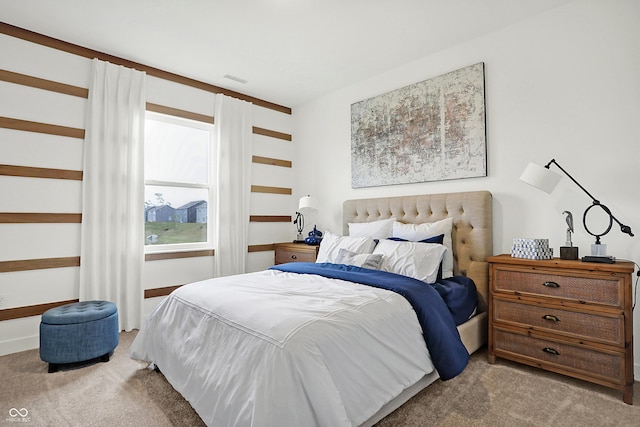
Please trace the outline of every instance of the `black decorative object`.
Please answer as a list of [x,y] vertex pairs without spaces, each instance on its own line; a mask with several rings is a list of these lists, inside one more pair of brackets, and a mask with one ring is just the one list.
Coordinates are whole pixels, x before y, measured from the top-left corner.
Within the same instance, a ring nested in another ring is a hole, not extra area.
[[567,260],[578,260],[578,247],[573,247],[571,235],[574,231],[573,220],[573,214],[569,211],[563,211],[563,214],[566,214],[566,222],[568,227],[566,231],[566,237],[565,246],[560,247],[560,258]]

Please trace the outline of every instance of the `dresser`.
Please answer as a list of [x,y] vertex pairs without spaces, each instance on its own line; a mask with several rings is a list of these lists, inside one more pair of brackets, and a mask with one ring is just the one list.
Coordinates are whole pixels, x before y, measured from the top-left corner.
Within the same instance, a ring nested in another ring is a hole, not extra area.
[[319,246],[309,245],[302,243],[295,243],[290,242],[286,243],[274,243],[275,257],[275,264],[279,264],[293,262],[315,262],[317,257]]
[[625,404],[633,404],[633,346],[632,279],[635,264],[629,262],[617,262],[613,264],[590,263],[555,258],[551,260],[530,260],[514,258],[508,254],[486,258],[490,265],[489,326],[488,362],[494,364],[497,358],[503,358],[621,390]]

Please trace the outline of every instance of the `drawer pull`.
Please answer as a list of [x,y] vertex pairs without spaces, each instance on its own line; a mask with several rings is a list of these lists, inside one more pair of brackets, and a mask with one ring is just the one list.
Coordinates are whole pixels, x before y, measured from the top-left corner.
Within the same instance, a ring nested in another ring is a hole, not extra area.
[[542,316],[543,319],[548,320],[554,322],[559,322],[559,318],[555,317],[557,316],[547,314],[547,315]]
[[557,283],[552,281],[548,281],[543,283],[543,286],[551,288],[558,288],[561,286]]
[[553,348],[547,347],[542,349],[543,352],[554,355],[560,355],[560,353],[556,350]]
[[297,259],[297,257],[294,253],[291,257],[291,259],[295,259],[293,260]]

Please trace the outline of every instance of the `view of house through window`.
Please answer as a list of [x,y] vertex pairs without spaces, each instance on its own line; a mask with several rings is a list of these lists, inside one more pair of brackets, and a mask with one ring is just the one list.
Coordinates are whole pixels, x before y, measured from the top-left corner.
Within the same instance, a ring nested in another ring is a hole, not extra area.
[[199,248],[210,247],[211,237],[211,228],[209,224],[212,210],[211,201],[212,190],[210,158],[213,125],[154,113],[147,112],[145,133],[145,244],[148,250]]

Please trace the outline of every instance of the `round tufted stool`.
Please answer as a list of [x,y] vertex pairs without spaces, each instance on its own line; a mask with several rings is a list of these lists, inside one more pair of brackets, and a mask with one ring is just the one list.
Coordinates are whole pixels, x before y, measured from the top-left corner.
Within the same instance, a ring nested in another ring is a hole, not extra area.
[[84,301],[64,305],[47,310],[42,316],[40,327],[40,356],[42,360],[49,363],[49,373],[58,371],[58,365],[86,361],[100,357],[105,363],[118,344],[119,340],[118,314],[116,304],[106,301]]

